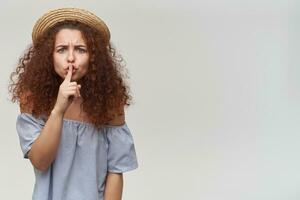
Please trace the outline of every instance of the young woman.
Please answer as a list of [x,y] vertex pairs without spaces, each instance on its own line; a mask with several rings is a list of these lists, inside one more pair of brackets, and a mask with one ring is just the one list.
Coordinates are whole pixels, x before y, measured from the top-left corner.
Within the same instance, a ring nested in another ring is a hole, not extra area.
[[12,101],[20,102],[20,113],[17,118],[16,127],[24,157],[30,160],[33,166],[36,178],[32,198],[38,200],[120,200],[122,196],[123,182],[122,173],[137,168],[138,164],[132,135],[125,121],[125,106],[129,106],[131,98],[128,87],[125,83],[121,62],[110,42],[110,32],[105,23],[97,16],[86,10],[75,8],[63,8],[50,11],[42,16],[34,25],[32,35],[33,43],[21,59],[16,69],[11,75],[11,84],[9,89],[12,94]]

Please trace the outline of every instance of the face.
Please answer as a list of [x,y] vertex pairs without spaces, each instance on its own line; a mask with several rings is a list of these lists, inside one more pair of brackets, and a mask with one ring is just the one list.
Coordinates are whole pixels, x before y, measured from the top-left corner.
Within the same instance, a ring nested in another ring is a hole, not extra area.
[[67,74],[69,66],[72,65],[73,67],[72,77],[72,81],[76,81],[79,80],[87,73],[88,69],[89,55],[86,43],[80,31],[75,29],[69,29],[65,28],[60,30],[56,35],[53,55],[54,65],[54,69],[58,75],[64,79]]

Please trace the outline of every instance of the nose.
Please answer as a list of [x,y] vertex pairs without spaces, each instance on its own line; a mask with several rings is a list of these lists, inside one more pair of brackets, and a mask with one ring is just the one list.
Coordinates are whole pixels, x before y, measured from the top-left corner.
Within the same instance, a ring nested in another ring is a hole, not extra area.
[[68,57],[67,58],[68,62],[74,62],[75,58],[72,50],[70,52],[69,50]]

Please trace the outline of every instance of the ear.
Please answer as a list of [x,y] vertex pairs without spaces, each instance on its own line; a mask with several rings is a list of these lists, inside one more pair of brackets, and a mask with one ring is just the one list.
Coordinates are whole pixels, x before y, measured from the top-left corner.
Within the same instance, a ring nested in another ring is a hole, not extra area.
[[109,125],[117,125],[115,126],[124,125],[125,123],[125,116],[124,105],[123,105],[113,113],[114,117],[111,121],[108,122]]

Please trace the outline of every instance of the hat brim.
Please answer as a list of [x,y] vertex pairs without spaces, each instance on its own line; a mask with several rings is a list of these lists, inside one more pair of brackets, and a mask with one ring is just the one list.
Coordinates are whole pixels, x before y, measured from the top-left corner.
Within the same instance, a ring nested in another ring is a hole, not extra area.
[[104,22],[104,21],[94,14],[86,10],[77,8],[61,8],[53,10],[52,10],[48,12],[38,19],[38,20],[35,24],[32,31],[32,38],[33,44],[35,44],[39,37],[52,27],[56,25],[58,23],[67,20],[71,20],[78,21],[94,28],[100,32],[104,37],[106,43],[108,44],[110,39],[110,32],[107,26]]

